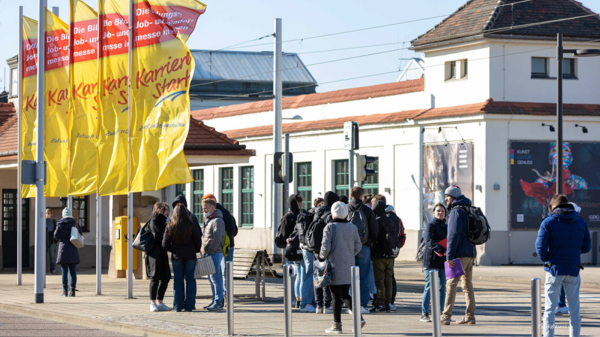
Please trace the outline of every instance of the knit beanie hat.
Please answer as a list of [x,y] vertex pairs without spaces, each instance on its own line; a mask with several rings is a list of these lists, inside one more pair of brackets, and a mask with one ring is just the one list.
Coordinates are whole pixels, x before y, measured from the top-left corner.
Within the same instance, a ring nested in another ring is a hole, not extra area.
[[445,190],[445,195],[448,195],[456,199],[457,198],[459,198],[462,194],[461,190],[458,186],[454,185],[452,185]]
[[334,203],[331,207],[331,212],[333,220],[334,219],[346,219],[348,215],[349,211],[348,210],[348,206],[342,202],[339,202],[339,201]]
[[216,203],[217,201],[216,197],[212,194],[207,194],[203,196],[202,199],[202,200],[207,199],[213,199]]
[[72,217],[72,212],[70,208],[69,207],[65,207],[62,212],[62,217],[64,218],[68,217]]

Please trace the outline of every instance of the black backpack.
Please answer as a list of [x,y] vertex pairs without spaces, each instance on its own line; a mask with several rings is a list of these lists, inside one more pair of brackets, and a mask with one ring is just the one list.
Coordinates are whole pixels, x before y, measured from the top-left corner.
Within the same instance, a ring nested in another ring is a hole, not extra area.
[[302,249],[301,251],[298,235],[290,237],[290,242],[287,242],[285,249],[285,258],[289,261],[299,261],[303,260]]
[[423,260],[424,254],[426,249],[426,245],[424,241],[424,240],[423,236],[420,240],[420,244],[419,244],[416,256],[416,259],[419,261]]
[[306,245],[306,234],[308,230],[309,225],[311,224],[312,216],[311,214],[304,210],[300,210],[300,213],[297,218],[295,227],[295,231],[298,237],[300,244]]
[[352,223],[357,227],[361,243],[361,244],[365,245],[369,238],[368,227],[368,222],[366,217],[364,213],[360,209],[360,207],[356,209],[350,205],[349,206],[348,221]]
[[398,236],[398,232],[396,232],[396,227],[392,221],[392,220],[384,216],[383,216],[385,224],[379,226],[379,239],[377,244],[381,250],[382,256],[384,258],[396,258],[399,254],[400,248],[400,244]]
[[487,220],[480,208],[472,206],[457,206],[467,214],[468,220],[467,237],[471,244],[476,245],[480,245],[486,243],[491,237],[491,229]]
[[328,211],[320,215],[317,211],[313,220],[308,227],[305,237],[306,245],[308,250],[316,254],[319,254],[318,247],[320,247],[323,235],[323,231],[327,223],[326,219],[331,213]]
[[283,232],[282,224],[281,222],[278,226],[277,233],[275,240],[276,247],[281,249],[286,248],[286,243],[287,245],[286,239]]

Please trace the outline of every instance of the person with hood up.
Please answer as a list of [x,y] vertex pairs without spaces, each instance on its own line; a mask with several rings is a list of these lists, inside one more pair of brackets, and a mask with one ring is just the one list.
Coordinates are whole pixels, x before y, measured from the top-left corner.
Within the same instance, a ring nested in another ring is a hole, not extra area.
[[535,244],[536,252],[543,264],[546,272],[545,291],[545,307],[543,323],[543,336],[548,337],[553,337],[555,332],[555,312],[559,299],[560,288],[564,285],[570,316],[570,337],[580,337],[581,323],[579,294],[581,279],[580,275],[581,263],[581,255],[591,251],[591,240],[588,225],[580,216],[564,194],[554,195],[549,204],[550,216],[542,221]]
[[[394,257],[388,255],[389,242],[397,242],[397,232],[390,233],[390,229],[394,230],[395,226],[391,219],[386,216],[386,204],[385,200],[378,199],[373,199],[372,208],[377,220],[379,227],[378,231],[379,235],[377,243],[372,246],[372,253],[374,273],[374,277],[377,293],[376,302],[371,312],[389,312],[392,296],[392,289],[394,262]],[[388,233],[395,237],[393,238],[387,238]]]
[[198,218],[188,209],[187,201],[184,195],[180,195],[175,198],[175,199],[172,204],[173,210],[175,210],[175,207],[179,204],[181,204],[188,212],[188,214],[192,222],[196,225],[199,230],[200,228],[200,235],[202,235],[202,231],[199,222]]
[[[58,222],[54,234],[54,239],[59,241],[57,264],[61,264],[61,269],[63,289],[62,297],[66,297],[69,296],[74,297],[77,280],[76,265],[80,263],[79,252],[77,248],[70,242],[71,228],[76,227],[81,235],[81,229],[72,215],[71,209],[67,207],[62,210],[62,217]],[[68,281],[69,273],[71,278],[71,284],[68,286]]]
[[223,310],[223,284],[220,270],[221,262],[223,258],[223,251],[225,236],[225,224],[222,218],[223,216],[220,210],[216,209],[216,203],[212,198],[202,199],[202,207],[205,215],[204,226],[204,235],[202,239],[202,245],[201,252],[203,256],[210,256],[212,259],[216,268],[216,272],[208,276],[212,292],[212,303],[208,305],[205,309],[211,311]]
[[466,211],[460,207],[472,205],[471,200],[465,197],[458,186],[452,185],[445,190],[445,199],[449,212],[447,223],[447,258],[448,264],[453,268],[455,264],[454,259],[459,258],[465,274],[461,276],[447,280],[446,287],[446,298],[443,313],[442,311],[441,323],[445,325],[449,325],[451,321],[451,317],[455,302],[458,283],[461,282],[461,286],[462,290],[465,295],[466,305],[465,317],[464,317],[454,323],[459,324],[476,324],[475,313],[476,304],[472,279],[474,261],[476,256],[475,246],[471,244],[467,237],[468,223],[468,217]]
[[[323,236],[323,232],[326,225],[332,222],[331,207],[335,202],[340,201],[338,196],[335,192],[329,191],[324,194],[323,206],[317,207],[314,210],[314,215],[313,222],[315,223],[314,234],[315,248],[314,246],[315,260],[317,256],[321,249],[321,244]],[[321,288],[313,287],[315,291],[315,298],[317,306],[316,311],[317,314],[332,313],[334,309],[330,306],[332,300],[330,287]]]
[[[357,227],[353,224],[348,222],[349,207],[345,204],[341,202],[335,202],[331,207],[332,222],[326,226],[324,230],[322,243],[318,258],[321,262],[329,258],[332,268],[334,277],[330,285],[333,299],[333,324],[331,328],[325,330],[326,333],[341,334],[342,330],[341,314],[342,310],[342,302],[352,311],[352,300],[350,295],[351,275],[351,267],[355,266],[355,256],[361,251],[362,247]],[[361,328],[366,324],[361,314]]]
[[169,265],[168,255],[166,250],[162,246],[163,239],[167,224],[167,217],[169,213],[169,207],[167,203],[161,202],[157,202],[154,206],[151,220],[147,224],[149,230],[154,238],[154,244],[151,250],[145,254],[146,272],[147,276],[150,280],[149,288],[150,292],[150,298],[151,302],[150,307],[150,312],[163,311],[169,311],[172,309],[163,303],[164,296],[171,278],[171,271]]
[[431,282],[429,272],[437,270],[439,281],[440,307],[443,307],[445,300],[446,290],[445,286],[446,282],[444,262],[446,261],[446,248],[438,242],[447,238],[446,209],[443,204],[439,203],[434,206],[433,215],[434,213],[434,220],[426,225],[423,235],[423,239],[425,244],[425,250],[423,256],[423,269],[425,276],[425,283],[422,300],[422,315],[420,319],[421,322],[432,322],[429,315],[430,301],[430,288]]
[[[284,214],[281,220],[281,226],[285,240],[289,240],[295,228],[297,218],[300,213],[302,198],[299,194],[293,194],[288,197],[288,212]],[[301,295],[303,291],[301,291],[306,269],[304,267],[304,261],[291,261],[296,271],[296,278],[294,284],[295,301],[293,301],[298,309],[301,305],[302,299]]]

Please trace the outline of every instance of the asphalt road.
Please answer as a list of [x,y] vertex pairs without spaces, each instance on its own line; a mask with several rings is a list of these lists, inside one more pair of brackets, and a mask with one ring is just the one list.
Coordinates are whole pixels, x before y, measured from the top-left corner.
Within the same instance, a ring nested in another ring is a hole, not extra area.
[[18,315],[0,311],[0,336],[57,336],[61,337],[72,336],[84,337],[132,336],[103,330],[87,328],[83,326],[56,322]]

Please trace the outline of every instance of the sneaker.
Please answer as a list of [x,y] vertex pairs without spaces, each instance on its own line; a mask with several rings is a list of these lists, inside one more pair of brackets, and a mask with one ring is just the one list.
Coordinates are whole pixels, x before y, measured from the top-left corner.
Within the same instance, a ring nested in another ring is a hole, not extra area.
[[63,291],[62,296],[63,297],[68,297],[68,295],[67,291]]
[[221,311],[223,310],[223,306],[215,303],[214,305],[207,308],[208,311]]
[[324,311],[323,307],[319,306],[317,306],[316,310],[316,314],[323,314],[324,312]]
[[394,304],[390,304],[389,306],[389,310],[395,312],[396,310],[396,306]]
[[333,309],[331,305],[329,306],[324,308],[324,313],[327,314],[333,314]]
[[295,306],[296,308],[300,308],[301,304],[301,301],[296,300],[298,301],[295,302]]
[[367,308],[363,307],[361,307],[361,314],[369,314],[370,312]]
[[173,308],[169,307],[163,303],[162,303],[158,305],[157,304],[158,311],[171,311],[172,309]]
[[331,327],[331,328],[325,330],[326,333],[331,334],[342,334],[342,327],[341,323],[334,323]]
[[370,310],[371,313],[375,313],[386,312],[387,308],[387,306],[381,305],[377,305],[371,309]]
[[423,313],[420,319],[421,322],[430,322],[432,321],[428,313]]
[[51,270],[50,273],[54,275],[58,274],[57,273],[56,270]]
[[203,307],[204,310],[205,308],[205,310],[209,308],[210,307],[212,307],[215,303],[216,302],[212,302],[208,305]]
[[441,324],[444,325],[450,325],[451,321],[451,317],[445,316],[446,315],[441,315],[440,320],[441,320]]
[[302,307],[301,312],[315,313],[316,312],[316,308],[310,304],[308,304],[303,308]]
[[566,307],[557,307],[556,311],[554,312],[558,315],[565,315],[569,314],[569,310],[568,307],[564,306]]
[[365,326],[366,322],[361,316],[361,329]]
[[71,290],[69,294],[70,297],[75,297],[75,291],[73,290]]
[[151,312],[155,312],[159,311],[159,310],[156,304],[155,303],[151,303],[150,306],[150,310]]
[[472,325],[476,324],[475,317],[471,318],[464,317],[454,323],[457,324],[465,324]]

